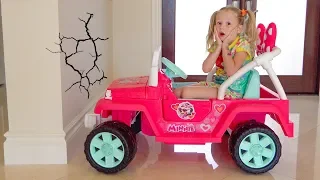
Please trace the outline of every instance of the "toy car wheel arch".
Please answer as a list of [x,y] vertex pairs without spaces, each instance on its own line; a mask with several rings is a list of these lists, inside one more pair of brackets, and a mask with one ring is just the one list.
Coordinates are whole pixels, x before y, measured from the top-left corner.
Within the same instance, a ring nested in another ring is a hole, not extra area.
[[93,167],[97,170],[106,174],[115,173],[125,168],[131,161],[136,152],[131,150],[136,148],[132,146],[136,146],[135,140],[129,133],[124,131],[119,125],[110,123],[109,124],[105,124],[98,127],[91,131],[86,140],[85,145],[85,154],[88,161],[91,165]]
[[238,135],[235,140],[233,151],[233,157],[236,163],[240,168],[249,173],[258,174],[266,172],[272,169],[278,162],[280,158],[281,154],[281,144],[276,134],[269,128],[265,125],[257,124],[258,125],[250,128],[244,128]]

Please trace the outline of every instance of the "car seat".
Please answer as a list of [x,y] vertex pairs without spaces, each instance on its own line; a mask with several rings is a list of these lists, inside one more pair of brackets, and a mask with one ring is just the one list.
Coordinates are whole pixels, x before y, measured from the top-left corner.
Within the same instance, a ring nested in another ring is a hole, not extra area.
[[[260,97],[260,76],[259,72],[255,69],[253,69],[249,71],[248,83],[244,94],[243,99],[259,99]],[[208,82],[212,82],[212,80],[216,70],[216,67],[214,67],[211,72],[208,73],[206,80]]]

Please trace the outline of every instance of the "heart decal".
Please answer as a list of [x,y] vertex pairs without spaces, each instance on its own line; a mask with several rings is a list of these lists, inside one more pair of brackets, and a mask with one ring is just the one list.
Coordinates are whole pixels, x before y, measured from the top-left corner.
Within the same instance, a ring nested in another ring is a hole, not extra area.
[[218,104],[214,105],[214,107],[217,112],[221,113],[226,109],[226,105],[224,104],[216,105]]
[[201,124],[200,127],[202,130],[202,131],[207,132],[209,129],[210,131],[211,125],[207,124]]

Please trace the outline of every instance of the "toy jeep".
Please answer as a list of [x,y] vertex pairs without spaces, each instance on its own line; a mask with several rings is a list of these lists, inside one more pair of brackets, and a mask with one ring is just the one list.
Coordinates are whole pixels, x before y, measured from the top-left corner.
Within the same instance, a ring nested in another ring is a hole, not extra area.
[[[104,97],[97,102],[93,114],[87,114],[85,120],[85,126],[93,129],[87,137],[84,152],[89,163],[98,171],[109,174],[118,172],[125,168],[134,159],[137,148],[136,133],[142,132],[147,135],[156,137],[156,141],[175,144],[193,144],[220,143],[225,132],[230,132],[229,143],[229,152],[236,164],[244,171],[255,174],[267,172],[277,164],[281,155],[281,144],[278,137],[271,128],[265,125],[265,118],[267,114],[280,125],[285,135],[293,138],[293,124],[289,119],[289,103],[280,82],[272,68],[270,61],[280,53],[280,48],[274,47],[271,52],[265,52],[256,57],[253,61],[242,68],[220,86],[217,99],[179,99],[174,94],[172,88],[179,85],[173,82],[173,77],[187,78],[185,73],[168,60],[160,57],[160,49],[154,52],[151,71],[149,76],[123,78],[113,81],[107,89]],[[251,72],[247,90],[242,100],[224,99],[225,90],[235,80],[248,71]],[[277,93],[260,84],[259,74],[254,68],[261,65],[266,70],[275,86]],[[160,59],[167,69],[160,69]],[[207,75],[209,80],[211,75]]]

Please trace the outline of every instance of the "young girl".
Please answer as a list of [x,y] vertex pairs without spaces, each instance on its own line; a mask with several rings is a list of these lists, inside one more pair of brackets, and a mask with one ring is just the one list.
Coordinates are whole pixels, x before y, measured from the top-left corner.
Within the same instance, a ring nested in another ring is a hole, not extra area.
[[[217,96],[219,86],[227,79],[239,70],[243,66],[252,60],[255,54],[255,49],[257,36],[255,20],[255,16],[253,12],[245,10],[241,10],[235,7],[225,7],[216,12],[215,11],[211,17],[207,39],[207,46],[209,54],[203,63],[202,68],[205,73],[210,73],[215,63],[217,68],[215,77],[213,78],[214,82],[201,82],[195,85],[175,89],[174,92],[177,97],[186,99],[191,98],[197,98],[201,99],[216,98]],[[226,91],[226,98],[242,98],[248,81],[249,72],[238,79],[231,85],[230,85]]]

